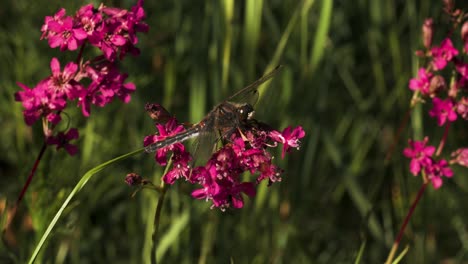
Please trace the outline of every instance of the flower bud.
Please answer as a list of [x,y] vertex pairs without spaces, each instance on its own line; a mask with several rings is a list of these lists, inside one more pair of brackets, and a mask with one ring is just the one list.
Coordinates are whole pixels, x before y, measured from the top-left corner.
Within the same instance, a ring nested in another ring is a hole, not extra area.
[[468,118],[468,98],[464,97],[463,98],[462,97],[458,103],[457,103],[456,107],[456,111],[463,119],[467,120]]
[[425,52],[421,50],[416,50],[415,52],[415,56],[420,57],[424,57],[425,56]]
[[446,83],[444,78],[440,75],[435,75],[430,81],[429,92],[431,96],[433,96],[438,93],[438,92],[443,90],[446,89]]
[[128,173],[125,178],[125,182],[130,186],[134,186],[139,185],[142,181],[142,180],[141,176],[135,173]]
[[422,27],[423,39],[423,43],[424,47],[428,49],[431,47],[433,38],[433,19],[431,18],[429,18],[425,20]]
[[468,167],[468,148],[461,148],[459,149],[451,154],[451,156],[454,158],[451,160],[451,164],[453,162],[458,164],[462,166]]
[[152,119],[158,123],[165,123],[171,118],[172,118],[171,114],[162,106],[160,104],[152,103],[147,103],[145,106],[145,110]]
[[468,21],[467,21],[465,22],[464,22],[461,28],[461,37],[464,43],[465,48],[465,52],[467,52],[466,48],[468,45]]

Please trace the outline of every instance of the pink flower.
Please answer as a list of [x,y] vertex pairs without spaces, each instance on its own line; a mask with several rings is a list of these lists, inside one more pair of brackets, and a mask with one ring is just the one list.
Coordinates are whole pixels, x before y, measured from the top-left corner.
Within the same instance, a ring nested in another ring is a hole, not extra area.
[[114,61],[116,57],[118,51],[120,47],[125,45],[127,41],[125,37],[121,35],[119,24],[115,23],[111,24],[104,23],[94,31],[90,37],[89,35],[89,42],[93,45],[101,49],[104,54],[105,58],[110,61]]
[[54,93],[56,97],[62,97],[66,96],[67,99],[71,100],[75,99],[78,95],[82,87],[78,82],[74,80],[75,75],[78,69],[78,65],[73,62],[69,62],[61,73],[60,64],[57,58],[52,58],[50,65],[51,66],[52,76],[48,80],[48,86]]
[[191,170],[189,163],[192,159],[192,158],[189,152],[182,151],[184,152],[176,151],[178,152],[174,152],[172,159],[173,163],[173,165],[172,169],[165,174],[162,179],[165,183],[172,184],[178,179],[181,178],[189,179]]
[[[206,166],[195,168],[192,172],[190,182],[202,184],[203,188],[191,193],[195,198],[211,200],[214,207],[218,207],[222,209],[232,206],[238,208],[243,207],[243,200],[239,193],[244,193],[250,196],[255,195],[254,185],[258,184],[264,180],[268,180],[268,185],[281,180],[281,175],[283,171],[272,163],[272,156],[265,150],[269,147],[273,147],[278,146],[269,144],[268,141],[273,140],[281,140],[284,144],[283,154],[291,147],[297,148],[299,145],[298,139],[304,137],[304,132],[301,127],[294,129],[286,128],[282,134],[278,132],[272,133],[273,131],[265,131],[263,127],[255,125],[241,135],[237,132],[232,135],[231,142],[213,154]],[[252,174],[259,173],[255,181],[240,183],[240,175],[248,170]]]
[[16,83],[24,90],[15,93],[15,100],[21,102],[24,108],[25,108],[23,112],[24,118],[27,125],[31,125],[42,117],[44,117],[55,124],[56,124],[60,121],[60,117],[56,113],[62,110],[66,107],[66,102],[63,98],[55,97],[49,88],[46,80],[42,80],[37,86],[32,89],[21,83]]
[[299,139],[304,137],[305,133],[301,126],[299,126],[293,130],[289,127],[285,128],[281,134],[277,131],[271,131],[270,133],[270,137],[275,141],[283,144],[282,157],[283,159],[286,152],[290,152],[291,147],[295,148],[299,148],[300,143]]
[[[203,188],[193,191],[192,196],[197,199],[211,200],[213,203],[213,207],[217,207],[223,210],[232,206],[235,208],[242,208],[244,203],[243,202],[242,193],[246,194],[249,196],[254,196],[256,192],[253,183],[249,182],[240,182],[240,173],[233,171],[218,170],[216,163],[214,160],[208,163],[204,169],[198,171],[198,179]],[[221,151],[219,155],[225,155]]]
[[147,32],[149,27],[143,21],[145,14],[143,7],[143,1],[139,0],[136,5],[132,7],[130,11],[118,8],[112,8],[101,5],[95,9],[92,4],[86,5],[80,8],[73,17],[65,15],[65,9],[61,9],[52,17],[46,17],[45,22],[41,29],[43,33],[41,39],[48,39],[50,47],[60,47],[61,51],[67,50],[76,50],[87,39],[91,45],[98,47],[104,54],[108,60],[113,61],[118,57],[122,60],[127,53],[135,55],[139,55],[139,49],[134,46],[138,43],[137,32]]
[[412,78],[409,82],[409,87],[412,91],[416,91],[418,90],[424,95],[429,95],[430,93],[430,86],[431,78],[433,77],[433,73],[427,72],[425,68],[420,68],[418,71],[418,75],[416,78]]
[[54,19],[45,20],[47,24],[42,27],[47,30],[43,34],[44,38],[48,38],[48,42],[51,48],[60,47],[60,51],[71,50],[76,50],[83,42],[87,37],[87,33],[81,28],[77,28],[75,27],[73,18],[68,16],[67,17],[61,16],[58,21]]
[[130,94],[134,92],[136,88],[132,82],[124,83],[128,75],[119,72],[114,62],[104,61],[92,66],[89,65],[85,67],[85,74],[92,80],[87,89],[81,89],[78,94],[78,104],[82,109],[83,116],[90,116],[90,105],[93,104],[102,107],[111,102],[117,95],[124,103],[128,103],[131,99]]
[[57,33],[49,31],[49,22],[50,24],[53,20],[54,21],[58,23],[62,23],[62,21],[66,13],[66,11],[64,8],[60,8],[54,16],[46,16],[45,19],[44,23],[41,28],[42,35],[41,36],[41,40],[44,39],[46,39],[50,37],[55,35]]
[[[160,124],[156,124],[156,128],[159,130],[159,135],[151,135],[144,138],[144,147],[149,145],[163,140],[168,137],[175,135],[185,130],[183,126],[177,123],[177,121],[175,118],[171,118],[165,125]],[[181,143],[176,143],[171,145],[157,150],[155,157],[156,162],[163,166],[167,165],[167,154],[171,151],[174,153],[180,153],[185,152],[185,146]]]
[[440,70],[444,68],[447,64],[447,62],[452,60],[459,53],[457,49],[455,49],[450,39],[448,38],[447,38],[442,41],[440,47],[433,47],[431,50],[433,57],[433,62],[432,62],[435,70]]
[[66,133],[60,132],[55,136],[48,137],[46,141],[48,145],[57,145],[56,149],[59,150],[60,148],[64,148],[71,156],[75,155],[78,151],[78,147],[74,145],[69,143],[72,139],[77,139],[79,136],[78,130],[76,128],[72,128]]
[[443,100],[436,97],[433,98],[433,103],[434,107],[429,111],[429,116],[437,118],[437,122],[439,126],[443,126],[446,122],[447,120],[451,122],[455,121],[457,118],[456,112],[454,110],[454,105],[451,99],[449,99]]
[[410,147],[404,149],[403,153],[406,157],[411,158],[410,167],[410,171],[414,176],[418,175],[422,168],[424,168],[432,164],[431,156],[435,153],[435,146],[426,146],[429,139],[426,136],[423,141],[414,141],[409,139],[408,143]]
[[429,167],[428,165],[425,169],[426,174],[428,178],[431,182],[435,190],[442,186],[442,177],[444,176],[448,178],[450,178],[453,176],[453,172],[448,165],[447,161],[442,159],[443,160],[441,160],[437,162],[433,162]]
[[462,148],[458,149],[450,155],[454,158],[451,160],[451,164],[453,162],[465,167],[468,167],[468,148]]
[[82,7],[77,11],[76,16],[76,20],[80,22],[79,23],[88,36],[92,35],[95,29],[103,22],[102,15],[101,13],[96,13],[92,4],[89,4]]

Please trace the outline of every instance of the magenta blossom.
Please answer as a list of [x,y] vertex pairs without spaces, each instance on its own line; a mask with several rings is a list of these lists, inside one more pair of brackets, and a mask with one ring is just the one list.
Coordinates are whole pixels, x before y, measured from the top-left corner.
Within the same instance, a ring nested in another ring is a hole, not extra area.
[[76,50],[83,42],[87,37],[86,32],[81,28],[76,26],[72,17],[66,16],[68,17],[60,16],[65,11],[62,8],[56,16],[58,19],[46,19],[45,24],[42,28],[49,32],[43,31],[43,36],[48,39],[49,44],[51,48],[60,47],[60,51],[71,50]]
[[429,116],[437,118],[437,122],[439,126],[443,126],[446,122],[447,120],[451,122],[455,121],[457,119],[457,115],[454,109],[454,104],[451,99],[449,99],[443,100],[436,97],[433,98],[433,103],[434,107],[429,111]]
[[65,97],[70,100],[75,99],[82,87],[78,82],[74,80],[75,75],[78,69],[78,65],[73,62],[69,62],[64,68],[63,72],[61,73],[60,64],[57,58],[52,58],[50,64],[52,72],[52,76],[48,80],[48,86],[54,93],[56,97]]
[[15,100],[21,102],[22,102],[24,109],[23,113],[25,121],[27,125],[31,125],[42,117],[47,117],[45,118],[55,124],[57,124],[60,120],[60,116],[57,115],[58,112],[62,110],[66,107],[66,101],[59,97],[55,97],[49,88],[46,80],[40,82],[37,86],[32,89],[21,83],[16,83],[24,90],[15,93]]
[[190,176],[191,170],[189,163],[192,159],[192,158],[189,152],[183,151],[175,151],[173,154],[172,158],[173,164],[172,169],[167,172],[163,177],[163,181],[169,184],[173,184],[176,180],[180,178],[184,178],[188,180]]
[[442,41],[440,47],[434,47],[430,50],[433,56],[433,66],[435,70],[440,70],[446,67],[447,63],[448,62],[452,60],[459,53],[457,49],[455,49],[450,39],[448,38],[447,38]]
[[418,71],[418,75],[416,78],[412,78],[409,83],[409,87],[412,91],[416,91],[418,90],[424,95],[429,95],[430,93],[430,85],[431,79],[434,75],[430,72],[427,72],[425,68],[420,68]]
[[96,28],[101,24],[103,19],[101,13],[96,13],[94,8],[92,4],[89,4],[82,7],[77,11],[76,16],[77,21],[82,27],[88,36],[92,35]]
[[[137,50],[133,45],[137,43],[136,32],[147,31],[148,27],[142,20],[146,17],[142,7],[143,1],[139,0],[135,6],[129,11],[122,9],[114,8],[112,12],[104,12],[105,7],[95,8],[91,5],[84,6],[78,10],[74,16],[67,16],[64,8],[60,9],[54,16],[47,16],[41,29],[42,34],[41,39],[47,39],[51,48],[60,47],[60,50],[75,50],[81,45],[92,42],[90,39],[97,34],[101,37],[96,45],[100,48],[107,45],[103,50],[104,54],[91,60],[85,60],[79,56],[80,64],[70,62],[65,65],[62,72],[58,59],[53,58],[50,63],[52,75],[43,80],[32,89],[22,84],[17,83],[24,90],[15,93],[15,99],[23,103],[25,122],[30,125],[42,118],[56,125],[60,120],[60,113],[67,106],[68,100],[78,99],[78,106],[82,108],[83,116],[89,116],[92,104],[102,107],[109,103],[116,97],[120,98],[123,102],[128,103],[131,99],[130,94],[134,92],[136,88],[132,82],[125,82],[128,75],[119,71],[117,67],[117,61],[109,61],[104,58],[115,60],[117,51],[121,53],[119,59],[123,59],[123,54]],[[79,82],[88,78],[92,80],[84,82],[89,86],[85,87]]]
[[[168,137],[175,135],[185,130],[183,126],[178,124],[176,118],[172,118],[164,125],[160,124],[156,124],[156,128],[158,129],[159,133],[158,135],[151,135],[144,138],[144,147],[149,145],[163,140]],[[179,153],[185,152],[185,146],[181,143],[176,143],[171,145],[157,150],[155,157],[156,162],[163,166],[167,165],[167,154],[171,151],[174,153]]]
[[224,148],[218,152],[203,169],[199,169],[195,171],[196,175],[193,175],[204,188],[192,191],[192,196],[197,199],[211,200],[213,203],[213,207],[217,207],[223,209],[230,207],[231,205],[235,208],[242,208],[244,203],[241,193],[245,193],[249,196],[254,196],[256,192],[253,183],[249,182],[240,182],[240,171],[237,167],[239,165],[235,159],[230,162],[226,159],[233,156],[232,148]]
[[124,46],[127,41],[125,37],[121,35],[118,27],[121,25],[115,24],[107,24],[103,23],[97,30],[93,31],[92,35],[89,38],[91,44],[97,47],[103,51],[104,55],[108,60],[113,61],[116,57],[119,47]]
[[466,167],[468,167],[468,148],[460,148],[453,152],[451,155],[453,158],[451,161],[451,163],[456,163],[459,165]]
[[282,157],[283,159],[286,152],[290,152],[290,148],[299,148],[300,143],[299,139],[304,137],[305,133],[301,126],[296,127],[293,131],[291,127],[289,127],[285,128],[281,134],[277,131],[272,131],[270,132],[270,136],[273,140],[282,144],[283,144]]
[[134,92],[136,88],[132,82],[124,83],[128,75],[126,74],[120,73],[115,64],[108,61],[104,61],[93,66],[87,65],[85,68],[85,74],[92,80],[87,89],[81,89],[77,97],[78,97],[78,104],[82,109],[83,116],[90,116],[90,105],[93,104],[102,107],[111,102],[117,95],[123,102],[128,103],[131,99],[130,94]]
[[410,147],[404,149],[403,153],[406,157],[411,158],[410,167],[410,171],[414,176],[418,175],[422,168],[424,168],[432,164],[431,156],[435,153],[435,146],[426,146],[429,139],[428,137],[425,137],[423,141],[414,141],[409,139],[408,143]]
[[61,9],[52,17],[46,17],[45,22],[41,29],[43,33],[41,39],[47,39],[51,48],[60,47],[60,51],[69,50],[75,50],[87,40],[92,45],[100,49],[108,60],[113,61],[117,58],[122,59],[128,53],[135,55],[139,55],[139,49],[134,46],[138,43],[137,32],[148,32],[148,25],[143,22],[145,15],[143,7],[143,1],[139,0],[136,5],[132,7],[130,11],[124,9],[107,7],[101,4],[99,8],[95,8],[90,4],[82,7],[76,12],[75,16],[65,16],[65,9]]
[[72,139],[77,139],[79,136],[78,130],[76,128],[72,128],[66,133],[60,132],[55,136],[51,136],[47,138],[46,142],[50,145],[57,145],[56,148],[58,151],[60,148],[64,148],[69,154],[73,156],[74,155],[78,152],[78,148],[74,145],[69,143]]
[[439,162],[434,162],[429,166],[426,167],[425,170],[427,177],[431,182],[435,190],[442,186],[442,177],[444,176],[448,178],[450,178],[453,176],[453,172],[448,165],[447,161],[442,159],[443,160],[437,161]]
[[60,8],[54,16],[46,16],[45,19],[44,23],[41,28],[41,30],[42,34],[40,39],[46,39],[50,37],[55,35],[55,32],[53,32],[49,31],[49,23],[54,22],[58,23],[60,24],[64,18],[66,13],[66,11],[64,8]]

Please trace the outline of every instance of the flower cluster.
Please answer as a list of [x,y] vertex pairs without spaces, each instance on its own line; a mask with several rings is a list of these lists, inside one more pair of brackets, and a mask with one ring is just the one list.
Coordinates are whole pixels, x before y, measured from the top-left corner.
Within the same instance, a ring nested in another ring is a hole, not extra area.
[[[428,63],[419,69],[417,75],[409,81],[409,89],[415,92],[412,103],[423,102],[430,98],[433,107],[428,112],[430,117],[435,118],[438,126],[445,126],[445,132],[437,151],[435,147],[426,145],[428,141],[428,137],[421,141],[408,140],[410,147],[404,150],[404,156],[411,158],[410,171],[413,175],[417,175],[421,172],[430,180],[436,189],[442,185],[441,176],[452,177],[454,172],[449,168],[449,163],[444,158],[436,162],[433,156],[439,156],[445,144],[450,124],[460,119],[468,120],[468,64],[464,59],[468,51],[468,24],[467,15],[459,9],[454,9],[454,6],[447,1],[444,9],[453,24],[449,33],[439,44],[433,44],[434,28],[433,18],[426,19],[422,27],[424,50],[420,50],[415,53]],[[466,155],[462,148],[451,153],[455,158],[451,160],[450,164],[457,164],[466,166]],[[463,45],[457,48],[453,43],[457,43],[461,41]],[[453,29],[460,29],[458,36]]]
[[449,177],[449,178],[453,176],[453,171],[448,167],[448,163],[446,160],[442,159],[438,161],[434,161],[433,155],[435,151],[435,146],[425,146],[430,138],[426,137],[421,141],[415,141],[409,140],[410,147],[405,149],[403,153],[407,157],[411,159],[410,166],[410,172],[416,177],[422,170],[429,181],[430,180],[434,188],[437,189],[441,187],[442,183],[442,176]]
[[144,0],[139,0],[136,6],[132,7],[130,11],[118,8],[107,7],[102,4],[96,9],[92,4],[86,5],[80,8],[74,16],[66,16],[66,11],[62,8],[53,16],[47,16],[44,24],[41,29],[42,34],[41,39],[47,39],[51,48],[60,47],[60,51],[71,50],[75,50],[87,41],[92,45],[100,49],[107,60],[114,61],[118,55],[122,60],[126,53],[139,54],[139,49],[134,46],[138,43],[137,32],[148,32],[148,25],[142,22],[145,17],[145,13],[142,7]]
[[[293,148],[299,148],[299,140],[305,136],[304,130],[299,126],[295,128],[288,127],[281,132],[270,129],[269,127],[254,120],[249,120],[249,125],[238,129],[222,138],[226,143],[211,156],[204,166],[191,167],[192,156],[180,142],[157,150],[155,157],[156,162],[166,166],[169,152],[171,152],[172,167],[163,177],[163,181],[172,185],[177,179],[183,179],[193,184],[201,185],[201,188],[192,191],[192,197],[213,202],[211,207],[217,207],[223,210],[230,207],[242,208],[244,204],[242,193],[252,197],[256,194],[255,186],[266,179],[269,185],[275,182],[281,181],[282,170],[272,163],[273,157],[267,150],[282,144],[282,157]],[[182,125],[178,124],[175,118],[171,118],[164,124],[155,124],[160,134],[147,136],[144,140],[144,146],[172,138],[177,135],[192,132],[190,128],[186,130]],[[257,177],[249,181],[243,181],[241,176],[245,171]]]
[[[52,129],[61,121],[61,114],[69,102],[76,100],[84,116],[89,117],[91,105],[103,107],[117,97],[127,104],[130,100],[130,94],[135,91],[135,85],[130,82],[125,82],[128,74],[120,72],[117,66],[118,60],[122,60],[127,53],[138,56],[139,50],[134,46],[139,42],[136,33],[148,31],[148,27],[142,20],[146,17],[142,7],[143,1],[139,0],[137,4],[129,10],[108,7],[101,5],[95,9],[92,4],[81,7],[74,16],[67,16],[64,8],[60,9],[55,15],[46,17],[45,22],[41,29],[42,33],[41,39],[47,39],[51,48],[58,48],[62,51],[73,51],[81,47],[76,62],[67,62],[62,71],[59,59],[53,57],[50,63],[51,75],[38,83],[35,87],[31,88],[24,84],[18,83],[22,90],[15,93],[15,100],[21,102],[24,108],[23,115],[27,125],[31,125],[42,118],[45,138],[54,138]],[[86,60],[82,57],[84,48],[86,44],[96,47],[103,53],[94,58]],[[67,148],[68,152],[73,155],[77,151]],[[74,137],[68,139],[74,139],[79,136],[73,132]],[[47,142],[54,142],[54,140],[47,140]]]

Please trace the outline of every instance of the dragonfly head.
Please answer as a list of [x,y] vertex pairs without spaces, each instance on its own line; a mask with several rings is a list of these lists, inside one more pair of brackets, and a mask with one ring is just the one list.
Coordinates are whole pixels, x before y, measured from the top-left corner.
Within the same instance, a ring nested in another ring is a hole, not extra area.
[[250,104],[246,103],[238,107],[237,111],[239,115],[241,121],[242,120],[248,120],[252,119],[254,114],[254,110],[252,106]]

